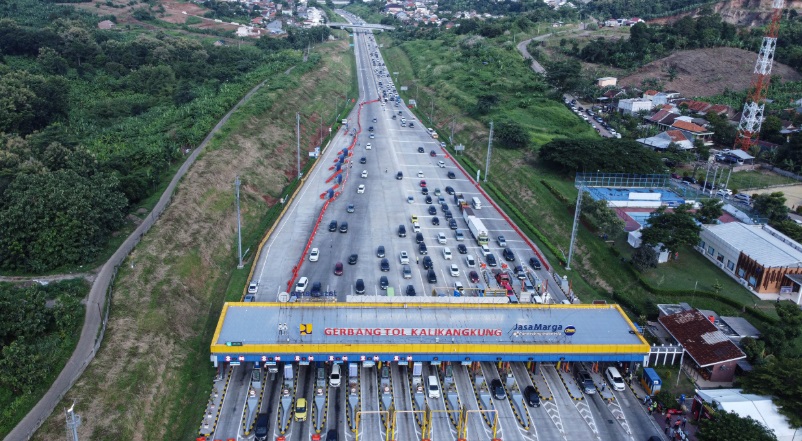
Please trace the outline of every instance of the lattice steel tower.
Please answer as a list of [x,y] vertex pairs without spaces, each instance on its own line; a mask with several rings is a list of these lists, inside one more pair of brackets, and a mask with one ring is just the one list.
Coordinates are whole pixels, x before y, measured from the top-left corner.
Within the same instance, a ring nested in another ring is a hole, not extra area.
[[772,66],[779,29],[779,25],[785,0],[773,0],[773,9],[772,18],[762,43],[754,69],[754,75],[738,127],[738,135],[735,142],[735,147],[744,150],[748,150],[758,135],[761,128],[764,111],[764,99],[769,86]]

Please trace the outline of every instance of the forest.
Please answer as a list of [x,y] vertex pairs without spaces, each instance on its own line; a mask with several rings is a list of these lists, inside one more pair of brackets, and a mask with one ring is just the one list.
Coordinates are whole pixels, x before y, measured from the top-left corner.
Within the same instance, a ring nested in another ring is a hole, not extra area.
[[126,214],[154,193],[173,167],[206,136],[215,123],[245,92],[271,73],[281,71],[301,61],[299,50],[328,37],[328,27],[318,31],[295,30],[287,39],[262,39],[259,44],[230,47],[196,39],[170,36],[162,32],[127,32],[99,30],[95,24],[106,17],[98,17],[69,7],[34,0],[0,3],[0,30],[0,145],[0,231],[0,269],[27,272],[41,272],[89,262],[99,254],[114,232],[123,225]]

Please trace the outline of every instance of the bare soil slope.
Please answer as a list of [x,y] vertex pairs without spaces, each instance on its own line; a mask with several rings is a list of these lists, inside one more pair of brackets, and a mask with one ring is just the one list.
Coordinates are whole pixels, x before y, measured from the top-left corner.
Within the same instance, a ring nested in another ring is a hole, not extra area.
[[[687,97],[715,95],[726,90],[743,90],[749,87],[757,55],[752,52],[736,48],[723,47],[680,51],[665,58],[648,64],[639,69],[636,73],[620,79],[619,85],[640,87],[643,80],[649,78],[656,78],[665,83],[665,90],[676,90]],[[802,79],[801,75],[789,66],[775,62],[772,74],[781,77],[783,81],[796,81]],[[670,66],[675,66],[677,74],[673,81],[669,80],[668,70]]]
[[236,243],[236,221],[233,192],[233,181],[238,174],[243,182],[242,208],[244,231],[252,230],[295,173],[295,112],[300,110],[307,128],[302,134],[302,144],[310,149],[318,142],[319,115],[334,115],[333,90],[344,90],[350,85],[351,73],[347,41],[338,41],[314,50],[324,54],[320,65],[302,76],[277,74],[240,111],[251,106],[253,116],[236,125],[236,113],[221,133],[231,133],[216,150],[208,148],[186,175],[174,196],[170,206],[121,267],[115,283],[112,310],[101,350],[80,379],[32,439],[39,440],[64,439],[64,418],[62,410],[74,401],[83,421],[78,431],[81,439],[89,441],[125,440],[130,441],[187,439],[186,435],[199,427],[212,380],[208,358],[209,338],[204,335],[220,313],[220,305],[236,263],[232,250]]
[[[771,19],[772,13],[772,0],[728,0],[704,7],[710,9],[715,13],[720,14],[725,22],[742,26],[760,26],[764,25]],[[658,23],[660,24],[671,23],[682,17],[689,15],[693,17],[697,17],[701,7],[691,11],[671,16],[654,19],[647,21],[650,23]],[[784,8],[802,11],[802,0],[786,0]]]

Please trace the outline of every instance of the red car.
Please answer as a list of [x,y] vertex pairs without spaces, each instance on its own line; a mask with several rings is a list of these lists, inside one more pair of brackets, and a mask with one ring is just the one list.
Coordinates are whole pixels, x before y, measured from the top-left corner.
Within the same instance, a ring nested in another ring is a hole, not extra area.
[[334,275],[339,276],[341,276],[343,273],[343,264],[342,262],[338,262],[335,264],[334,271]]
[[425,180],[421,180],[420,183],[420,187],[426,187],[427,185]]
[[479,281],[479,277],[477,272],[475,271],[470,271],[469,275],[469,279],[471,283],[476,283]]
[[436,151],[435,150],[431,150],[430,152],[430,156],[432,157],[436,157],[437,155]]

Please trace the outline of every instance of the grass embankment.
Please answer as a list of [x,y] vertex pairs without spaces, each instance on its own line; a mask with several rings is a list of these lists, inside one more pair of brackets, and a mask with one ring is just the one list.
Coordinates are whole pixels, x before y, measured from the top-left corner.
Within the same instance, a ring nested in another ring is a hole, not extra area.
[[[108,330],[100,353],[57,409],[77,402],[76,411],[84,418],[79,434],[85,440],[160,440],[195,439],[214,373],[208,359],[208,346],[224,300],[239,298],[248,269],[236,270],[236,218],[232,183],[237,175],[242,181],[241,200],[244,248],[254,251],[267,225],[275,219],[279,198],[291,191],[295,176],[295,111],[302,113],[302,146],[311,151],[321,140],[318,130],[333,120],[335,101],[331,98],[353,87],[351,63],[346,40],[326,44],[313,51],[312,61],[319,62],[298,65],[287,75],[280,73],[271,77],[265,87],[237,112],[210,149],[202,155],[181,183],[171,205],[125,263],[118,275]],[[63,437],[64,429],[62,412],[55,412],[33,439],[42,440]]]
[[770,171],[757,169],[759,170],[750,170],[732,173],[729,178],[728,187],[742,192],[751,189],[761,189],[775,186],[800,184],[800,182],[791,178],[786,177]]
[[[487,149],[488,121],[511,120],[518,122],[530,131],[533,148],[526,150],[507,150],[495,144],[488,183],[483,186],[512,218],[538,245],[553,265],[563,261],[568,253],[577,190],[573,184],[573,178],[554,173],[537,160],[538,147],[556,137],[580,138],[597,135],[559,102],[545,97],[546,87],[541,85],[509,43],[499,47],[481,38],[446,35],[441,40],[396,42],[385,36],[381,37],[389,72],[399,71],[397,86],[409,86],[404,98],[417,98],[419,108],[415,111],[423,121],[438,128],[442,139],[447,139],[454,119],[454,144],[465,144],[465,152],[456,156],[473,177],[478,167],[483,173]],[[557,273],[568,275],[576,293],[585,302],[601,299],[622,304],[635,320],[641,315],[655,317],[658,303],[688,302],[697,307],[715,310],[722,314],[745,315],[754,321],[771,320],[773,309],[771,302],[757,302],[760,310],[753,310],[756,298],[691,248],[680,250],[679,259],[642,274],[636,273],[626,261],[631,252],[623,232],[608,245],[584,224],[579,229],[569,272],[557,266]],[[498,104],[484,115],[468,116],[479,97],[488,93],[498,95]],[[722,286],[715,294],[717,280]]]

